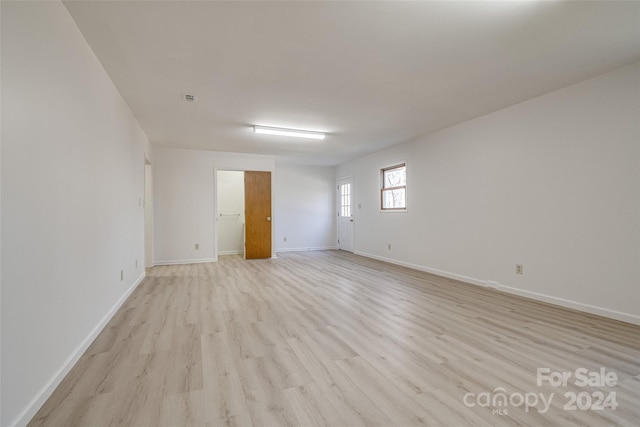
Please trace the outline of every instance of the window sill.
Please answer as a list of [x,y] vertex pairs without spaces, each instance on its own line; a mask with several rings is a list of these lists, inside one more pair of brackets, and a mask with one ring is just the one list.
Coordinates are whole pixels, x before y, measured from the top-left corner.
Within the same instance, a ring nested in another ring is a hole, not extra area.
[[407,213],[407,209],[406,208],[404,209],[388,209],[384,210],[380,209],[379,212],[382,213]]

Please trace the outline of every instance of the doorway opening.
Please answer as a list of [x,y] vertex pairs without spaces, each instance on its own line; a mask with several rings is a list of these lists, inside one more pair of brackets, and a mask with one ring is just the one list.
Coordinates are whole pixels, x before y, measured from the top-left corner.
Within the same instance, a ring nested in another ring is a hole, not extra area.
[[216,170],[216,211],[215,215],[216,235],[216,260],[218,255],[242,255],[247,259],[272,258],[271,181],[271,172],[255,171]]
[[240,254],[244,255],[244,230],[245,220],[244,216],[245,212],[244,187],[244,171],[239,171],[217,170],[217,214],[216,218],[217,226],[217,251],[218,255],[231,255]]

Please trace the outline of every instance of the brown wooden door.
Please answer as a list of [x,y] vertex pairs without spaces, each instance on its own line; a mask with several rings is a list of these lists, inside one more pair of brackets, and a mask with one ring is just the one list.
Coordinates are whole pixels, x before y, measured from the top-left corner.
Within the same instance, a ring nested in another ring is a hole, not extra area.
[[270,258],[272,245],[271,238],[271,172],[267,172],[245,171],[244,175],[245,185],[245,258],[249,259]]

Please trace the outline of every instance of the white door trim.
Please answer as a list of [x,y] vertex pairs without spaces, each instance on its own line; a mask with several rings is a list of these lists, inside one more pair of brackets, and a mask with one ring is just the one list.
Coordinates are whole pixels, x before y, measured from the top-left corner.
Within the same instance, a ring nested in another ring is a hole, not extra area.
[[[336,193],[337,207],[336,211],[337,215],[337,243],[338,249],[350,252],[354,252],[355,246],[355,193],[355,184],[353,175],[337,178]],[[346,184],[350,184],[349,199],[350,197],[350,216],[342,216],[342,202],[341,187]]]

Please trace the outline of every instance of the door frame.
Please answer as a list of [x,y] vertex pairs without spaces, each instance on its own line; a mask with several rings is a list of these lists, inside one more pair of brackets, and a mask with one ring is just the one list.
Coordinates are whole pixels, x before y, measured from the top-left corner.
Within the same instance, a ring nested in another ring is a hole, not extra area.
[[271,172],[271,209],[272,213],[271,230],[272,239],[271,249],[272,259],[277,258],[275,250],[275,225],[276,219],[274,215],[274,200],[275,176],[276,172],[274,169],[254,168],[245,168],[231,167],[226,167],[223,165],[213,167],[213,237],[212,235],[214,252],[213,257],[213,262],[217,262],[219,258],[218,255],[218,222],[217,218],[218,212],[218,190],[217,171],[238,171],[242,172],[251,171],[256,171]]
[[355,228],[356,220],[355,222],[356,215],[355,190],[356,192],[355,176],[352,174],[347,176],[338,177],[336,180],[336,202],[337,222],[336,231],[337,235],[336,238],[337,246],[339,250],[346,250],[340,248],[340,242],[339,244],[340,234],[340,182],[342,181],[349,180],[352,186],[351,192],[352,214],[351,216],[353,225],[351,229],[351,253],[355,253]]

